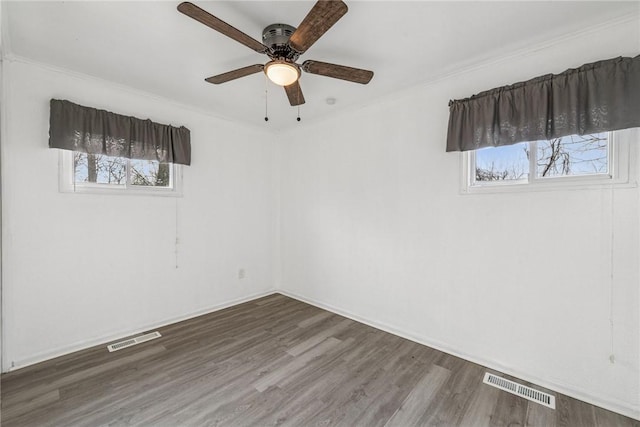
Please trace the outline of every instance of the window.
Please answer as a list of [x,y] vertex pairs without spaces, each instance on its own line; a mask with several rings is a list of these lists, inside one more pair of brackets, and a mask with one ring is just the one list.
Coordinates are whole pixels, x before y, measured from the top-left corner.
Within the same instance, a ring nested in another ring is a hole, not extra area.
[[100,154],[91,154],[61,150],[60,173],[60,189],[64,192],[77,192],[131,194],[180,195],[180,169],[178,165],[150,160],[129,159],[121,157],[112,157]]
[[628,175],[629,141],[634,130],[630,130],[582,135],[572,135],[545,141],[525,142],[507,146],[484,148],[464,154],[464,179],[463,192],[502,191],[515,191],[523,189],[540,189],[556,187],[595,185],[626,182]]

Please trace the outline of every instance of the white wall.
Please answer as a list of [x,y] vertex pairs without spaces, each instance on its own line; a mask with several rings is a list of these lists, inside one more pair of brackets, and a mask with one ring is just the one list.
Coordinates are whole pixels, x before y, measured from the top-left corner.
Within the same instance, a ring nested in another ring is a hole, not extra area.
[[333,118],[306,124],[283,135],[282,204],[282,289],[289,294],[464,357],[609,408],[640,418],[639,288],[639,192],[637,186],[627,188],[468,195],[460,194],[460,153],[444,153],[449,99],[464,98],[480,91],[618,55],[637,55],[640,48],[637,20],[566,39],[435,82]]
[[[258,128],[252,129],[110,83],[18,60],[5,62],[6,139],[2,140],[4,349],[3,370],[27,364],[255,296],[273,290],[275,210],[273,200],[274,140]],[[51,98],[68,99],[74,102],[120,113],[188,127],[192,138],[192,165],[183,169],[184,198],[59,193],[58,188],[58,150],[48,148],[49,102]],[[247,278],[238,281],[238,268],[246,268]]]

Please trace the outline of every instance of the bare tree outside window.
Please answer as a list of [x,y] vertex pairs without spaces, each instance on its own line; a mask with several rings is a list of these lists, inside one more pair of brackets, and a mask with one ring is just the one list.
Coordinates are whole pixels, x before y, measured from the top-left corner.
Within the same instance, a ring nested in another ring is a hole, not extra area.
[[475,156],[475,181],[519,181],[528,179],[529,171],[529,153],[530,149],[528,143],[520,143],[515,145],[493,148],[486,148],[476,151]]
[[541,177],[570,176],[608,173],[608,151],[608,138],[606,133],[586,135],[575,135],[544,141],[537,141],[536,176]]
[[[537,178],[545,178],[605,174],[609,173],[609,141],[607,133],[586,135],[573,135],[546,141],[528,142],[508,146],[480,149],[475,152],[475,182],[528,181],[531,173]],[[530,155],[535,152],[535,164],[531,166]]]
[[156,161],[144,160],[130,160],[131,176],[131,185],[148,186],[160,186],[165,187],[170,185],[170,165],[166,163],[160,163]]
[[76,152],[74,155],[74,180],[77,184],[85,182],[92,183],[118,185],[124,185],[126,180],[126,159],[118,157],[112,157],[96,154],[91,154]]
[[[103,155],[74,152],[74,180],[75,184],[88,183],[103,184],[115,186],[124,186],[128,185],[139,186],[171,187],[171,177],[172,165],[149,160],[131,160],[120,157],[111,157]],[[129,182],[127,182],[127,169],[129,169]]]

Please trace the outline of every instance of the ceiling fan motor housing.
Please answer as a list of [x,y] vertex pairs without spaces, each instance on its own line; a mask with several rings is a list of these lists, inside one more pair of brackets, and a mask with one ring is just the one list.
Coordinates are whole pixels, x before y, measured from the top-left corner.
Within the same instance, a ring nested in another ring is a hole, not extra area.
[[293,50],[289,47],[288,42],[290,37],[296,29],[295,27],[285,24],[277,23],[267,26],[263,31],[262,38],[263,44],[269,47],[273,50],[273,57],[278,58],[284,58],[293,60],[297,59],[297,56]]

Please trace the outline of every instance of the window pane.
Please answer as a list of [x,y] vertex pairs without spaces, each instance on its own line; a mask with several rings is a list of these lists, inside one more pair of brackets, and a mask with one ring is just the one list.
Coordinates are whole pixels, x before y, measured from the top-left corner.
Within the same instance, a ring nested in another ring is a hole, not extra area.
[[74,152],[74,183],[93,183],[115,185],[124,185],[126,180],[126,159],[117,157],[110,157],[102,155]]
[[158,161],[146,160],[130,160],[130,184],[138,186],[146,186],[167,187],[171,187],[171,180],[172,164],[160,163]]
[[520,143],[514,145],[499,147],[495,147],[485,148],[475,151],[475,182],[508,181],[524,181],[528,180],[529,170],[529,143]]
[[549,177],[604,174],[609,173],[608,138],[608,133],[601,133],[588,135],[573,135],[546,141],[538,141],[537,145],[536,172],[537,177]]

